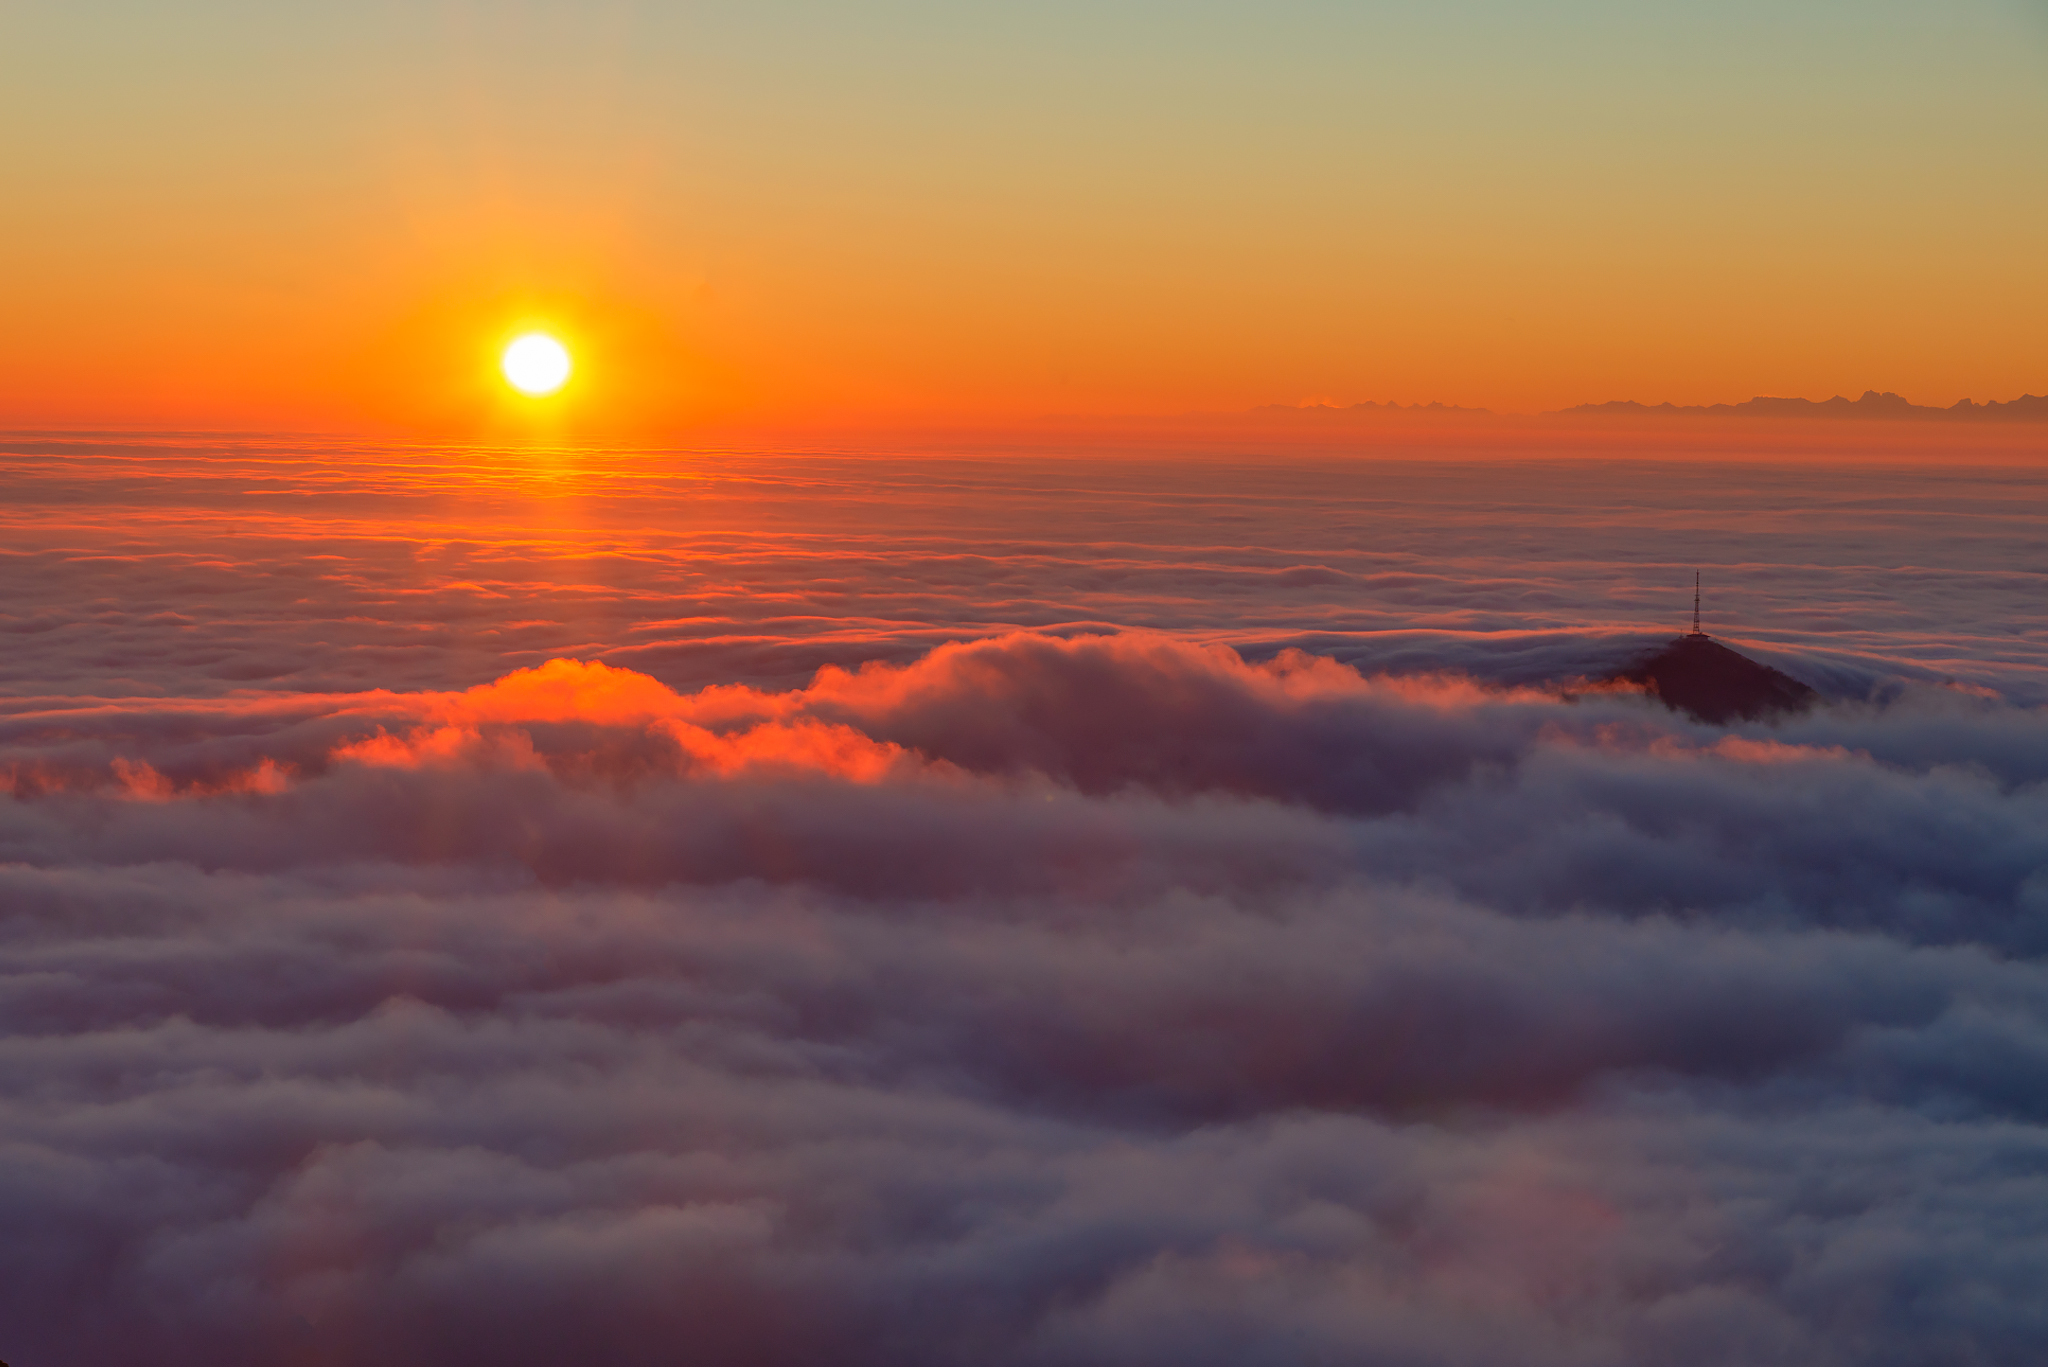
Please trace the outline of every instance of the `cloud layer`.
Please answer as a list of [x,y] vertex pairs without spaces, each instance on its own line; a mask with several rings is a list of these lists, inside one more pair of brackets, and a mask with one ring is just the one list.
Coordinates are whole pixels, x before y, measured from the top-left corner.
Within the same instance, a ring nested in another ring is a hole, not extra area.
[[[84,587],[134,575],[148,527],[102,489],[19,601],[15,691],[0,715],[0,1354],[13,1364],[857,1364],[1921,1364],[2025,1361],[2048,1339],[2048,785],[2048,716],[2030,703],[2028,649],[1902,626],[1932,660],[1981,659],[1996,687],[1946,688],[1817,631],[1782,652],[1880,686],[1778,726],[1700,727],[1630,694],[1566,698],[1511,661],[1592,659],[1646,624],[1575,635],[1526,612],[1493,640],[1440,625],[1373,647],[1401,667],[1227,638],[1298,590],[1166,569],[1133,601],[1209,619],[1020,631],[956,581],[936,640],[855,609],[742,649],[723,678],[662,677],[614,644],[511,661],[487,639],[575,596],[566,578],[531,598],[496,583],[466,645],[405,657],[406,614],[340,614],[400,537],[342,530],[347,508],[305,514],[299,576],[252,584],[242,607],[197,594],[262,562],[225,555],[176,623]],[[221,660],[310,658],[304,678],[230,687]],[[850,657],[792,688],[776,673],[836,631]],[[556,554],[491,534],[461,555],[538,566]],[[1905,558],[1953,578],[1974,552],[1934,537]],[[1088,517],[1154,518],[1159,496],[1133,489]],[[1854,534],[1837,526],[1814,558],[1854,564]],[[823,510],[777,535],[848,537]],[[1466,580],[1498,613],[1532,590]],[[335,686],[379,661],[395,664],[386,687]],[[75,623],[117,622],[94,659]],[[1882,635],[1885,613],[1866,604],[1853,633]],[[368,473],[332,500],[381,497]],[[881,572],[841,566],[876,601]],[[458,590],[430,581],[428,615]]]
[[1456,669],[1497,681],[1536,682],[1611,666],[1678,630],[1689,616],[1693,571],[1705,572],[1707,628],[1838,694],[1955,678],[2027,702],[2048,702],[2048,573],[2037,511],[2048,490],[2037,466],[1774,463],[1701,451],[1586,460],[1482,453],[1468,460],[1238,457],[1196,452],[883,456],[861,454],[434,452],[239,441],[0,440],[0,566],[12,591],[0,607],[0,695],[205,696],[252,688],[327,691],[459,689],[564,655],[632,667],[682,689],[733,682],[796,687],[823,665],[912,660],[938,644],[1022,629],[1068,634],[1127,628],[1169,631],[1265,657],[1293,645],[1380,673]]

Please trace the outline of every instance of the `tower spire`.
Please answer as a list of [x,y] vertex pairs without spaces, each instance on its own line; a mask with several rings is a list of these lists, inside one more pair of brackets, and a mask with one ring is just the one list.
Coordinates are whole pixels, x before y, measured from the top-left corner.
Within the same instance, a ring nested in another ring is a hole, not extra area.
[[1700,616],[1700,575],[1696,569],[1695,582],[1695,599],[1692,626],[1692,634],[1696,636],[1701,635]]

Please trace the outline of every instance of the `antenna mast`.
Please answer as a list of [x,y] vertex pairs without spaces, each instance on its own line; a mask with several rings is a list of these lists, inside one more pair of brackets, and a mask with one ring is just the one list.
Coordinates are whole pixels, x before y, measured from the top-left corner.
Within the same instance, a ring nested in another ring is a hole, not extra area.
[[1700,575],[1696,570],[1695,598],[1692,627],[1692,633],[1695,637],[1701,634],[1700,619]]

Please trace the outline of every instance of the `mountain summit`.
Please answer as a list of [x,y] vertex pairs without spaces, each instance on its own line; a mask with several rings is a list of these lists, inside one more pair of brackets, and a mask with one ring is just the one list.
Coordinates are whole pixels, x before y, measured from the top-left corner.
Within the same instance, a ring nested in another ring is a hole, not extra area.
[[1803,712],[1819,700],[1819,694],[1806,684],[1716,642],[1700,631],[1679,635],[1659,651],[1608,677],[1608,681],[1645,686],[1668,707],[1712,725]]

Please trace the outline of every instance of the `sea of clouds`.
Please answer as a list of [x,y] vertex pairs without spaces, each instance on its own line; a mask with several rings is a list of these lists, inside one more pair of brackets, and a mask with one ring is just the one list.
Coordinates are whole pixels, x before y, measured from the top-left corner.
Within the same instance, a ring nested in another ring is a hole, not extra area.
[[[1399,1364],[1403,1367],[2015,1363],[2048,1343],[2048,552],[2038,471],[1443,459],[509,455],[233,441],[1,441],[0,657],[0,1355],[10,1363],[314,1364]],[[1639,697],[1567,687],[1670,635],[1690,610],[1694,566],[1708,579],[1708,629],[1824,689],[1826,707],[1776,724],[1704,727]]]

